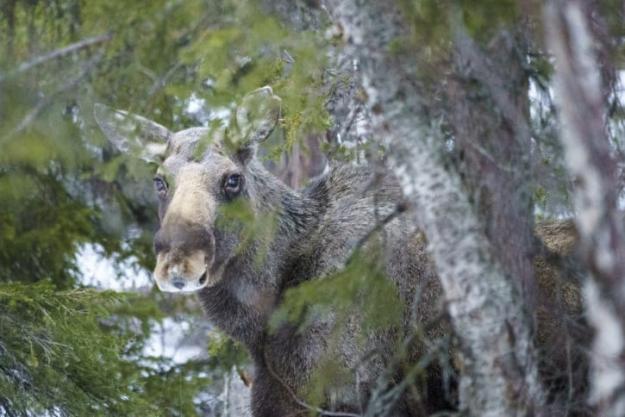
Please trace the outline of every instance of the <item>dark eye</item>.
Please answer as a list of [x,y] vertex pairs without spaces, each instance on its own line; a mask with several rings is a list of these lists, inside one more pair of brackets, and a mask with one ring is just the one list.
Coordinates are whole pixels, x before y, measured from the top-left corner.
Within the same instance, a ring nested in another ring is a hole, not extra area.
[[228,198],[232,198],[239,194],[242,188],[243,179],[240,174],[231,174],[225,177],[224,184],[224,192]]
[[154,181],[154,185],[157,192],[161,196],[166,194],[167,192],[167,184],[163,178],[159,177],[155,177],[153,181]]

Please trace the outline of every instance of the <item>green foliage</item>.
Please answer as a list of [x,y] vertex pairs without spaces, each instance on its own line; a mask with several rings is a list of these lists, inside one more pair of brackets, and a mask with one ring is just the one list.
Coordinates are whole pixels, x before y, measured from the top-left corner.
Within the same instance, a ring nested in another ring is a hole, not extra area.
[[0,229],[3,243],[0,247],[0,281],[16,280],[34,282],[44,278],[53,279],[60,288],[68,288],[74,283],[75,273],[75,266],[73,262],[73,254],[78,243],[85,241],[94,236],[91,226],[94,213],[70,197],[58,182],[46,175],[37,174],[25,175],[20,172],[11,172],[0,176],[0,191],[4,199],[0,214]]
[[315,369],[311,377],[311,381],[307,386],[307,391],[303,394],[309,404],[322,404],[334,387],[335,390],[352,382],[353,374],[353,370],[348,369],[335,358],[331,355],[325,355]]
[[[101,102],[146,116],[176,131],[201,122],[186,111],[191,98],[203,101],[209,112],[209,126],[222,127],[233,110],[233,103],[252,90],[268,84],[281,99],[280,132],[266,154],[272,160],[311,133],[324,133],[331,122],[324,105],[334,86],[351,81],[329,73],[325,51],[330,41],[340,45],[340,35],[329,41],[318,33],[291,31],[274,18],[263,14],[255,3],[238,0],[105,0],[3,0],[0,7],[0,278],[0,409],[19,415],[39,413],[80,416],[193,416],[202,414],[196,398],[221,373],[248,361],[243,348],[224,336],[215,336],[208,347],[209,359],[178,364],[145,355],[144,349],[153,325],[173,311],[185,310],[184,301],[170,304],[154,293],[145,295],[103,292],[82,288],[77,253],[83,244],[93,244],[115,260],[133,259],[139,267],[152,268],[151,235],[157,219],[150,181],[154,167],[115,152],[95,127],[92,115],[93,103]],[[316,316],[331,316],[336,325],[329,340],[330,350],[347,326],[355,323],[363,335],[374,329],[394,329],[404,309],[395,288],[378,268],[375,244],[355,255],[343,270],[288,290],[281,308],[272,318],[272,328],[291,322],[304,330]],[[504,28],[513,27],[521,14],[513,0],[401,0],[402,10],[412,26],[410,36],[390,40],[386,46],[393,55],[413,57],[426,95],[446,100],[440,90],[429,91],[451,68],[455,24],[462,23],[481,48]],[[526,71],[545,100],[532,101],[531,129],[538,161],[534,197],[539,215],[558,213],[570,206],[549,87],[553,70],[547,55],[529,53]],[[277,229],[275,213],[259,215],[241,201],[235,201],[222,208],[218,219],[240,231],[243,251],[251,241],[260,242],[257,252],[261,262]],[[326,388],[343,384],[346,372],[331,355],[321,360],[305,398],[318,404]],[[600,2],[613,37],[622,36],[624,31],[616,0]],[[96,37],[101,40],[52,58],[49,53]],[[616,103],[611,116],[622,124],[612,134],[617,143],[625,115]],[[616,68],[625,60],[623,44],[613,45]],[[349,159],[354,151],[338,148],[335,157]],[[374,142],[370,153],[382,153]],[[482,84],[475,91],[486,94]]]
[[518,17],[517,2],[513,0],[484,0],[477,2],[469,0],[460,0],[459,3],[461,10],[463,20],[470,34],[475,38],[480,41],[486,42],[492,39],[494,35],[501,31],[502,28],[512,27],[515,23]]
[[219,369],[224,373],[228,373],[234,367],[240,368],[249,362],[249,357],[247,352],[241,344],[220,333],[215,333],[214,337],[212,337],[208,347],[209,357],[209,366],[213,369]]
[[322,279],[308,281],[288,290],[282,305],[272,318],[272,328],[276,329],[287,320],[299,324],[300,328],[305,328],[311,320],[322,314],[334,313],[339,323],[343,322],[352,316],[356,318],[364,333],[374,329],[387,328],[397,325],[402,312],[402,303],[399,299],[397,288],[385,276],[376,257],[369,252],[363,254],[359,253],[353,257],[346,267],[333,275]]
[[402,0],[402,6],[415,25],[413,30],[418,39],[429,46],[442,41],[448,41],[453,35],[454,26],[453,19],[460,19],[470,34],[479,41],[487,41],[503,28],[512,26],[518,17],[517,2],[510,0],[484,0],[480,1],[464,0]]
[[[138,295],[120,294],[83,289],[57,291],[49,280],[33,284],[0,284],[0,410],[7,407],[13,414],[24,415],[28,413],[61,410],[62,415],[81,416],[107,416],[111,415],[146,416],[196,415],[193,404],[193,396],[210,380],[200,374],[201,369],[182,370],[158,359],[143,363],[135,359],[149,333],[148,328],[136,325],[138,321],[158,318],[160,313],[153,301]],[[162,395],[171,386],[176,386],[182,394]]]
[[595,34],[595,36],[599,36],[599,40],[610,44],[611,61],[614,68],[622,68],[625,63],[625,45],[621,42],[612,42],[608,39],[621,39],[625,34],[625,25],[623,25],[623,14],[622,3],[617,0],[604,0],[597,2],[597,6],[601,14],[601,18],[605,20],[609,33]]
[[[328,92],[324,82],[325,57],[318,52],[325,47],[325,42],[313,33],[290,33],[273,18],[265,15],[249,4],[234,2],[234,13],[232,20],[224,19],[218,24],[203,31],[181,51],[180,57],[182,62],[195,68],[197,84],[192,90],[213,106],[227,106],[247,93],[261,86],[270,85],[282,100],[282,119],[286,134],[286,147],[290,146],[305,133],[325,131],[330,122],[324,105]],[[167,88],[180,93],[183,86],[173,83]]]
[[447,50],[451,37],[449,22],[449,3],[445,1],[429,0],[402,0],[401,3],[403,10],[413,24],[414,44],[423,45],[432,49],[433,55],[436,55],[441,52]]
[[[96,128],[91,115],[94,102],[102,102],[152,118],[176,131],[199,123],[183,111],[192,95],[204,100],[210,108],[227,109],[246,92],[268,84],[283,98],[281,124],[287,128],[290,145],[304,132],[324,130],[328,122],[324,107],[326,91],[321,89],[324,60],[318,57],[324,42],[311,33],[292,35],[274,19],[264,16],[251,4],[235,1],[176,0],[87,2],[80,0],[7,0],[0,8],[0,172],[0,411],[17,415],[44,412],[76,416],[192,416],[206,412],[198,409],[198,394],[208,390],[223,368],[244,362],[244,350],[222,337],[210,345],[210,360],[175,364],[164,358],[148,358],[143,350],[154,324],[163,318],[161,296],[100,292],[82,288],[77,253],[83,244],[93,244],[115,260],[133,259],[140,267],[152,268],[151,236],[157,216],[151,184],[154,167],[115,152]],[[269,236],[275,222],[241,222],[261,228],[244,228],[244,238],[260,233]],[[71,45],[76,51],[47,55]],[[75,46],[97,37],[101,38],[88,46]],[[181,305],[168,306],[169,311],[179,311]],[[294,62],[284,61],[285,50]],[[285,147],[280,143],[274,154]]]
[[329,392],[340,390],[352,381],[354,370],[346,368],[339,359],[335,350],[346,332],[356,331],[356,335],[363,344],[372,332],[384,329],[389,335],[388,344],[398,343],[392,330],[399,327],[403,304],[399,298],[397,288],[388,280],[380,269],[380,263],[376,251],[374,243],[354,255],[346,267],[333,275],[321,279],[308,281],[288,290],[281,306],[273,315],[270,324],[274,330],[288,322],[299,326],[300,331],[305,331],[312,321],[324,317],[333,320],[333,328],[328,340],[327,352],[316,366],[306,392],[302,394],[310,404],[322,404]]
[[237,199],[219,207],[216,221],[216,225],[231,232],[238,233],[240,242],[235,251],[241,253],[249,249],[252,244],[257,244],[255,260],[259,267],[265,259],[277,231],[277,213],[272,211],[256,213],[247,200],[241,199]]

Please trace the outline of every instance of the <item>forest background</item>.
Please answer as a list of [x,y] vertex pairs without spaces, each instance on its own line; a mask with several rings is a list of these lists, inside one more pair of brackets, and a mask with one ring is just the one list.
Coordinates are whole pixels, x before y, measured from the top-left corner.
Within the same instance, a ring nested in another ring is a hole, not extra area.
[[[152,0],[148,1],[0,0],[0,416],[48,415],[53,416],[208,416],[224,414],[224,381],[247,368],[246,352],[206,323],[194,297],[170,296],[157,291],[148,276],[154,263],[151,239],[158,219],[151,183],[153,167],[114,150],[95,125],[92,110],[97,101],[149,117],[174,130],[225,122],[238,98],[259,87],[269,84],[284,103],[280,129],[261,150],[266,165],[287,184],[300,188],[331,163],[385,163],[402,176],[407,199],[419,207],[429,194],[409,184],[431,165],[452,179],[467,205],[444,205],[436,191],[420,215],[428,238],[445,248],[445,229],[437,229],[437,218],[462,226],[468,206],[494,255],[521,294],[515,301],[531,311],[538,299],[529,266],[537,253],[532,232],[535,222],[575,217],[581,226],[581,256],[599,292],[589,291],[586,307],[600,337],[601,327],[591,317],[600,305],[608,305],[608,321],[622,331],[612,353],[619,382],[605,395],[600,384],[601,366],[596,365],[594,403],[613,411],[625,406],[623,356],[625,291],[623,226],[619,216],[625,184],[624,163],[625,6],[618,1],[444,0],[398,0],[385,5],[374,1],[327,1]],[[434,244],[432,250],[444,277],[445,261]],[[602,220],[584,223],[595,209]],[[97,265],[108,265],[98,275]]]

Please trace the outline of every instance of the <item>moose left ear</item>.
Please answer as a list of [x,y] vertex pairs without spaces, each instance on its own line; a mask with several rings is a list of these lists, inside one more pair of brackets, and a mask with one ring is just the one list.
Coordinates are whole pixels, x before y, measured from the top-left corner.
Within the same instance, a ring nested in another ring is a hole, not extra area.
[[266,86],[247,94],[242,100],[231,120],[228,132],[228,139],[236,151],[242,163],[248,162],[254,154],[256,145],[264,140],[271,134],[278,122],[281,112],[281,100],[278,96],[274,95],[272,89],[268,86]]
[[97,123],[111,143],[121,152],[133,155],[148,162],[160,162],[164,156],[169,138],[171,137],[171,132],[163,126],[153,121],[140,116],[125,111],[117,110],[97,102],[94,107],[94,115]]

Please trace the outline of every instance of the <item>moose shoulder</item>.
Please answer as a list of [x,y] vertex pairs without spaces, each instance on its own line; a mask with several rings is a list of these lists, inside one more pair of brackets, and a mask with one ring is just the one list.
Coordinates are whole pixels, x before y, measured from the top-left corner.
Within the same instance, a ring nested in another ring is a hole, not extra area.
[[[152,121],[100,105],[95,108],[96,120],[105,134],[118,148],[159,164],[154,180],[155,191],[158,196],[160,227],[153,240],[157,259],[154,276],[159,289],[171,292],[197,292],[209,319],[248,348],[256,366],[252,397],[252,409],[255,417],[276,417],[298,415],[306,410],[307,385],[326,356],[331,356],[341,367],[352,370],[352,379],[333,382],[324,392],[321,406],[339,412],[358,412],[366,408],[373,391],[392,387],[407,375],[405,363],[416,363],[424,354],[426,347],[415,338],[415,326],[426,330],[421,336],[436,338],[449,336],[451,331],[442,318],[441,292],[432,262],[427,257],[425,240],[401,209],[401,195],[396,179],[387,173],[365,167],[337,166],[299,192],[289,188],[268,172],[255,157],[257,145],[271,134],[280,117],[280,101],[268,86],[246,95],[225,127],[219,129],[193,128],[174,133]],[[303,327],[287,323],[269,331],[269,319],[279,307],[288,288],[340,272],[360,247],[370,254],[398,296],[389,302],[401,304],[401,318],[392,329],[364,333],[356,311],[352,312],[338,342],[328,342],[338,319],[332,312],[319,313]],[[401,417],[419,415],[448,406],[449,387],[443,386],[443,366],[433,361],[419,385],[423,395],[403,389],[387,415]],[[396,357],[404,340],[412,341],[400,360]]]

